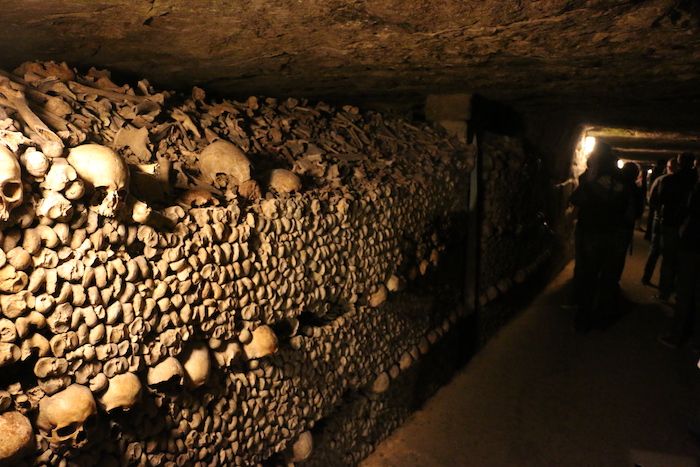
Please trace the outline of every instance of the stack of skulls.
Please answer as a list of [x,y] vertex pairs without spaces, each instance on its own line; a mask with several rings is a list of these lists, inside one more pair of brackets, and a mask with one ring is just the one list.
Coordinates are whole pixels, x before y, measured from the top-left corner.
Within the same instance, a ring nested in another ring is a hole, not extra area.
[[523,282],[545,259],[538,259],[550,246],[547,226],[540,210],[544,204],[545,191],[549,184],[541,179],[542,173],[539,161],[523,148],[522,141],[516,138],[486,133],[482,139],[484,191],[483,222],[481,226],[481,249],[480,284],[482,296],[480,302],[484,304],[506,293],[517,283]]
[[466,210],[466,181],[471,165],[459,143],[437,129],[346,107],[340,109],[293,99],[211,103],[197,87],[189,97],[156,91],[144,80],[134,88],[113,84],[108,72],[92,69],[83,75],[60,63],[25,63],[12,73],[0,71],[0,385],[0,439],[11,440],[0,452],[0,463],[23,457],[36,464],[251,465],[278,453],[291,461],[311,454],[310,429],[351,389],[381,392],[449,329],[457,315],[409,319],[391,306],[391,296],[438,265],[454,213]]

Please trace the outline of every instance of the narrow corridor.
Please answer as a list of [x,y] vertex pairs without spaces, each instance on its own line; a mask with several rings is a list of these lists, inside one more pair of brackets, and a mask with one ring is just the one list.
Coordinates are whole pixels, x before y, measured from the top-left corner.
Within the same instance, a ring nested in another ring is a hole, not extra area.
[[654,289],[642,286],[640,280],[648,245],[637,231],[634,246],[634,255],[628,259],[622,283],[626,300],[623,317],[606,330],[580,335],[573,330],[573,312],[560,307],[567,301],[574,264],[569,264],[539,297],[498,333],[449,384],[444,387],[376,450],[362,465],[368,467],[429,466],[472,466],[485,467],[508,466],[634,466],[652,467],[696,466],[700,446],[685,428],[690,417],[700,412],[700,371],[695,366],[697,358],[687,349],[674,351],[660,345],[656,339],[665,326],[670,309],[653,302]]

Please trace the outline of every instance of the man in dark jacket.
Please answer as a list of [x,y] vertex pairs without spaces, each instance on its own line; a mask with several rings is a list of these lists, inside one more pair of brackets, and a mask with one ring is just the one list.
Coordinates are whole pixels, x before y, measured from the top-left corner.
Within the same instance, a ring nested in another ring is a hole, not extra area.
[[687,215],[679,231],[679,248],[676,311],[674,315],[670,334],[660,338],[661,342],[668,346],[677,347],[690,337],[691,346],[696,350],[700,350],[700,182],[693,187],[687,206]]
[[659,190],[661,244],[662,263],[658,298],[663,301],[668,301],[675,288],[676,276],[678,268],[679,250],[679,230],[686,216],[688,198],[698,178],[697,172],[694,168],[694,155],[690,153],[684,153],[678,156],[678,171],[660,181]]
[[[668,173],[667,169],[668,165],[668,161],[663,159],[658,159],[655,164],[650,175],[648,176],[646,185],[647,187],[647,199],[648,199],[655,184],[658,178]],[[656,214],[656,207],[649,205],[647,223],[646,229],[644,237],[646,240],[651,241],[653,234],[653,225]],[[675,157],[669,160],[675,160]]]
[[651,226],[649,230],[651,242],[648,257],[645,266],[642,281],[643,285],[649,285],[661,253],[661,245],[659,193],[659,187],[661,182],[667,177],[677,171],[678,165],[677,158],[674,157],[668,160],[665,173],[658,177],[652,182],[648,198],[650,222]]
[[586,173],[580,177],[580,184],[571,196],[571,203],[577,208],[578,214],[576,229],[576,263],[574,282],[578,308],[576,319],[576,328],[584,332],[595,326],[603,325],[611,317],[618,291],[617,270],[626,253],[627,239],[627,226],[634,220],[635,209],[631,187],[626,183],[616,165],[616,160],[609,145],[601,142],[590,156]]
[[[632,252],[632,245],[634,234],[634,230],[637,222],[642,216],[644,208],[645,198],[639,178],[641,170],[638,164],[633,162],[626,162],[623,166],[620,172],[623,180],[628,184],[632,194],[634,206],[634,217],[631,219],[626,219],[628,222],[626,226],[626,244],[625,251]],[[626,258],[626,254],[619,258],[620,262],[616,273],[618,284],[623,274]]]

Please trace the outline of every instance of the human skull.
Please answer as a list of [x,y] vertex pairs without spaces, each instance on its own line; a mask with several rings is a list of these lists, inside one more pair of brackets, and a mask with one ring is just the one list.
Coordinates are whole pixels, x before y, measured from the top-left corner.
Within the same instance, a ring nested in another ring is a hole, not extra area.
[[0,145],[0,221],[7,221],[13,209],[22,203],[23,199],[23,189],[21,179],[21,168],[16,156],[7,147]]
[[162,387],[166,388],[176,386],[181,386],[184,382],[184,371],[182,366],[176,358],[172,357],[168,357],[154,367],[149,368],[147,375],[147,382],[150,387]]
[[69,149],[68,161],[75,169],[80,177],[92,185],[94,191],[91,206],[101,215],[107,217],[114,217],[128,194],[129,182],[129,172],[127,164],[121,156],[108,147],[96,144],[86,144]]
[[200,343],[192,346],[185,355],[183,365],[187,379],[188,386],[195,388],[199,387],[205,384],[209,375],[211,363],[209,351],[208,347],[204,344]]
[[77,384],[72,384],[62,391],[50,397],[45,397],[40,401],[37,425],[52,446],[70,446],[75,448],[84,446],[87,441],[87,430],[96,417],[97,409],[92,393],[88,387]]
[[[232,143],[225,141],[219,140],[211,143],[199,154],[199,166],[204,182],[220,187],[227,185],[229,183],[239,185],[247,181],[251,178],[250,173],[250,162],[240,149]],[[223,175],[225,180],[221,180],[220,175]]]
[[288,460],[295,463],[304,461],[310,457],[313,451],[313,437],[310,431],[303,431],[294,442],[287,450],[287,454]]
[[285,169],[273,169],[269,176],[269,187],[280,193],[289,193],[295,191],[299,191],[301,188],[301,181],[295,173]]
[[2,441],[0,444],[0,465],[16,465],[20,459],[22,457],[33,450],[35,442],[35,438],[32,426],[29,420],[22,413],[15,411],[11,411],[0,414],[0,438]]
[[249,359],[258,359],[275,353],[278,349],[278,340],[274,331],[268,325],[263,325],[256,328],[252,333],[252,338],[250,342],[243,347],[246,355]]
[[137,404],[141,396],[142,386],[138,376],[132,373],[125,373],[112,377],[109,381],[108,389],[99,397],[99,401],[107,413],[116,409],[121,409],[127,411]]

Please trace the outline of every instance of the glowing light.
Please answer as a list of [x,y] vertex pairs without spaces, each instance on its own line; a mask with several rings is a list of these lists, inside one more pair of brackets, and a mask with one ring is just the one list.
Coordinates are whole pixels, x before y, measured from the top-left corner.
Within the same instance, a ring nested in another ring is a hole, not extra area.
[[587,136],[584,138],[583,145],[583,152],[586,156],[590,154],[594,149],[596,145],[596,138],[592,136]]
[[651,175],[653,171],[652,168],[650,168],[647,170],[647,174],[650,175]]
[[617,161],[617,167],[620,169],[622,169],[624,165],[624,161],[623,161],[619,159]]

